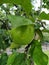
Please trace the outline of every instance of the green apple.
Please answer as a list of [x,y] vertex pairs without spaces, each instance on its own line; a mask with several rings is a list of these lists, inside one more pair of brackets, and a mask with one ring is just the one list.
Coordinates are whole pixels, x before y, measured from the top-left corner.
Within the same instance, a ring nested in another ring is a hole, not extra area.
[[10,32],[13,42],[20,45],[24,45],[28,44],[33,40],[34,36],[34,26],[32,25],[23,25],[25,26],[21,26],[16,28],[11,29]]

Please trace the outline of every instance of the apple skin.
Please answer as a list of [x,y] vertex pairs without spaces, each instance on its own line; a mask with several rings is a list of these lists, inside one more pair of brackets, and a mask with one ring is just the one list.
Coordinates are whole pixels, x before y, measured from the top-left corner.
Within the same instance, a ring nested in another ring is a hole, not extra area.
[[28,44],[33,40],[34,36],[34,26],[32,25],[26,25],[22,26],[19,27],[15,28],[14,28],[10,30],[11,37],[14,43],[20,45],[24,45]]

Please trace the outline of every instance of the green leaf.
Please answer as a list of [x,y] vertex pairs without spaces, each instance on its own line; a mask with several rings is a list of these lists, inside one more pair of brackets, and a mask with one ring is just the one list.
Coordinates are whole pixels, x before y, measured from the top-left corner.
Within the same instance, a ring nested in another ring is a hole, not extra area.
[[43,12],[39,15],[39,19],[44,20],[49,20],[49,13],[47,14],[44,12]]
[[5,50],[8,46],[9,48],[10,43],[9,45],[9,36],[8,31],[4,30],[5,29],[0,29],[0,49],[4,49]]
[[16,45],[13,41],[10,46],[11,49],[18,48],[22,47],[20,46],[22,45],[17,44]]
[[41,30],[39,29],[37,29],[36,32],[38,34],[41,41],[43,40],[43,35]]
[[43,0],[44,3],[48,2],[46,1],[48,0]]
[[[43,3],[43,7],[49,9],[49,0],[43,0],[44,4]],[[45,6],[45,4],[46,4],[46,5]]]
[[8,56],[6,53],[2,53],[1,58],[1,63],[0,61],[1,64],[0,65],[6,65],[7,64]]
[[44,39],[42,39],[46,42],[49,42],[49,32],[43,32]]
[[22,7],[26,12],[28,15],[30,13],[32,8],[31,1],[29,0],[20,0],[22,1],[18,0],[0,0],[0,4],[5,3],[10,3],[15,4],[23,6]]
[[13,54],[9,56],[9,58],[7,62],[7,65],[30,65],[28,64],[27,64],[26,57],[25,53],[13,53]]
[[9,15],[7,16],[9,20],[9,22],[10,20],[13,28],[15,27],[15,28],[20,26],[27,25],[32,25],[34,23],[32,21],[26,18],[21,16]]
[[49,33],[49,30],[45,29],[43,29],[42,32],[46,32]]
[[35,39],[32,43],[31,50],[30,48],[30,53],[33,59],[37,65],[47,65],[48,61],[48,56],[42,52],[42,50],[40,42],[39,42],[36,40]]
[[14,53],[10,55],[7,62],[7,65],[11,65],[10,64],[12,65],[16,59],[15,59],[17,55],[18,54]]

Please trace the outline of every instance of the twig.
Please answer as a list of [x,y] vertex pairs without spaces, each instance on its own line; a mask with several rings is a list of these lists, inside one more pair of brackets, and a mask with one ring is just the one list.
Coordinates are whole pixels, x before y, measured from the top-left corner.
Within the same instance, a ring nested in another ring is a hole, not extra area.
[[28,44],[25,48],[25,52],[27,53],[30,46],[31,46],[32,42]]

